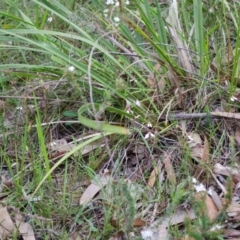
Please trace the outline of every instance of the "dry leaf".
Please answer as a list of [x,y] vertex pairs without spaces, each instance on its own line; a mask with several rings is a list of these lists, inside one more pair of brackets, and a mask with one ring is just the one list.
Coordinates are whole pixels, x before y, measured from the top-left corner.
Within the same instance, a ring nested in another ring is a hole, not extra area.
[[190,149],[192,147],[195,147],[197,145],[202,145],[202,141],[200,135],[198,133],[190,132],[189,134],[188,132],[188,137],[189,141],[188,141]]
[[[54,140],[49,144],[47,146],[50,152],[51,152],[50,155],[51,159],[54,158],[62,157],[64,154],[70,151],[76,147],[76,144],[73,142],[68,143],[66,140],[66,139],[63,138],[59,140]],[[102,147],[106,145],[96,142],[86,146],[81,150],[81,154],[84,156],[88,154],[90,152],[99,147]]]
[[124,233],[121,231],[118,232],[113,236],[108,240],[123,240],[124,238]]
[[174,169],[170,160],[169,156],[165,151],[164,153],[164,166],[167,173],[167,177],[172,184],[175,185],[176,185],[176,177]]
[[240,128],[238,127],[237,126],[235,133],[235,139],[238,146],[240,146]]
[[218,210],[212,199],[208,196],[206,191],[201,191],[203,192],[199,192],[195,194],[195,198],[198,200],[203,201],[205,204],[205,211],[206,217],[207,215],[210,220],[214,220],[217,216],[218,214]]
[[8,212],[7,207],[0,207],[0,239],[5,239],[9,237],[12,233],[16,231],[15,225],[14,224]]
[[238,175],[239,173],[237,168],[236,167],[232,167],[224,166],[218,163],[216,163],[213,168],[213,172],[216,174],[218,174],[226,176],[231,176],[232,174],[234,175]]
[[214,187],[210,187],[208,193],[211,197],[214,203],[218,209],[219,210],[221,210],[223,207],[220,199],[217,193],[213,188]]
[[170,224],[172,226],[178,224],[179,224],[184,222],[185,218],[195,219],[196,218],[195,214],[193,210],[188,211],[190,212],[185,212],[181,210],[178,211],[170,217],[168,217],[164,219],[159,227],[158,236],[160,237],[157,239],[168,239],[168,235],[167,228]]
[[230,236],[232,240],[232,237],[240,237],[240,230],[230,229],[224,229],[223,232],[224,232],[224,236],[230,238]]
[[158,176],[161,171],[162,167],[162,164],[159,162],[157,166],[155,167],[154,168],[150,175],[148,182],[148,183],[147,185],[151,188],[153,188],[154,185]]
[[134,227],[142,227],[146,225],[146,222],[144,220],[140,219],[134,219],[132,225]]
[[[207,163],[209,159],[209,144],[207,139],[205,135],[204,140],[204,145],[202,154],[201,158],[201,162],[203,163]],[[194,175],[195,178],[198,179],[199,179],[199,178],[201,174],[204,170],[201,165],[198,165],[197,169]]]
[[18,230],[24,240],[36,240],[32,227],[27,223],[22,221],[22,217],[21,214],[17,213],[15,215],[15,222]]
[[[156,85],[156,81],[157,83],[155,75],[153,74],[155,73],[150,73],[148,76],[147,81],[149,85],[150,88],[154,88]],[[154,66],[154,70],[157,71],[160,69],[161,65],[158,63]]]
[[201,136],[200,138],[199,134],[191,132],[192,133],[188,133],[188,144],[191,150],[192,157],[193,156],[201,159],[202,158],[204,149],[202,143]]
[[76,231],[70,235],[68,239],[69,240],[81,240],[81,238],[79,234],[80,233]]
[[86,204],[93,199],[94,196],[105,186],[106,186],[110,179],[111,179],[109,175],[108,174],[104,174],[104,175],[99,177],[97,180],[97,181],[91,183],[84,192],[81,197],[79,203],[81,205]]

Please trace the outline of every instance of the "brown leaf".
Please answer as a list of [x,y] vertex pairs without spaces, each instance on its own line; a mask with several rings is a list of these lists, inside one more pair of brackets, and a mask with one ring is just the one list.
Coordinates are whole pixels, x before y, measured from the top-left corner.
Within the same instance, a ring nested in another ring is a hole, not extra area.
[[117,232],[114,236],[113,236],[108,240],[123,240],[124,238],[124,232],[122,231]]
[[208,196],[206,191],[201,191],[203,192],[199,192],[195,194],[195,197],[196,199],[201,201],[205,203],[205,214],[210,220],[214,220],[217,216],[218,214],[218,210],[212,199]]
[[[147,81],[149,85],[150,88],[154,88],[156,85],[156,81],[157,83],[156,76],[155,78],[154,73],[150,73],[148,76]],[[157,71],[160,69],[161,65],[158,63],[154,66],[154,70]]]
[[239,147],[240,145],[240,128],[238,127],[237,127],[235,133],[235,137],[236,143]]
[[168,237],[168,233],[167,228],[169,225],[171,226],[182,223],[184,222],[185,218],[195,219],[196,218],[195,214],[193,210],[191,210],[187,212],[181,211],[183,210],[178,210],[176,213],[169,217],[165,218],[164,219],[159,227],[158,236],[159,234],[159,239],[169,239]]
[[236,167],[232,167],[224,166],[219,163],[217,163],[214,165],[213,172],[216,174],[218,174],[226,176],[230,176],[233,174],[239,175],[238,170]]
[[16,231],[15,225],[14,224],[8,212],[7,207],[0,207],[0,239],[7,239],[12,233]]
[[227,238],[232,237],[240,237],[240,230],[230,229],[225,229],[224,231],[223,229],[225,237],[229,237]]
[[144,220],[140,219],[134,219],[132,225],[134,227],[142,227],[146,225],[146,222]]
[[36,240],[32,227],[27,223],[22,221],[22,217],[21,214],[17,213],[15,215],[15,222],[18,230],[24,240]]
[[[209,189],[211,193],[210,195],[214,203],[218,209],[219,210],[221,210],[223,208],[220,197],[219,197],[217,193],[213,188],[214,187],[210,187]],[[209,194],[209,191],[208,192]]]
[[150,177],[149,177],[147,185],[151,188],[153,188],[153,187],[160,172],[162,167],[162,164],[159,162],[157,166],[155,167],[154,168],[150,175]]
[[[201,162],[203,163],[207,163],[209,159],[209,144],[207,139],[205,135],[204,140],[204,145],[202,154],[201,158]],[[194,178],[199,179],[200,176],[204,170],[202,166],[200,165],[199,164],[194,175]]]
[[108,174],[104,174],[104,175],[99,177],[97,180],[97,183],[96,181],[91,183],[84,192],[81,197],[79,203],[81,205],[86,204],[93,199],[94,196],[105,186],[106,186],[110,179],[110,176]]
[[172,184],[175,185],[176,183],[176,177],[174,169],[170,160],[170,159],[169,155],[165,152],[164,153],[164,158],[165,156],[164,162],[164,166],[167,173],[167,177]]
[[[63,139],[55,140],[54,140],[49,144],[47,146],[50,152],[50,155],[51,159],[54,158],[59,158],[63,156],[66,153],[70,151],[76,147],[75,143],[73,142],[67,142],[66,139],[62,138]],[[84,147],[81,151],[81,154],[84,156],[88,154],[90,152],[99,147],[102,147],[106,145],[101,143],[96,141],[96,142],[93,143]]]

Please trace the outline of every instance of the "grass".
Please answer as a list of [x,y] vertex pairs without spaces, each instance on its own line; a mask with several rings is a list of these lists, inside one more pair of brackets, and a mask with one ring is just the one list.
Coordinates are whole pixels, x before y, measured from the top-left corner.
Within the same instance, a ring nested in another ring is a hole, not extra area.
[[[156,229],[168,220],[168,239],[227,239],[230,229],[238,230],[238,226],[233,228],[227,211],[235,188],[230,187],[233,175],[227,180],[214,172],[216,162],[228,166],[238,166],[239,147],[237,138],[239,125],[234,114],[232,118],[211,118],[211,112],[239,112],[239,64],[240,22],[239,17],[240,3],[216,0],[207,1],[197,0],[174,1],[170,3],[143,0],[139,1],[117,1],[112,5],[99,0],[89,1],[25,1],[14,0],[0,3],[1,11],[0,48],[2,59],[0,66],[1,112],[1,167],[2,185],[12,181],[13,187],[3,187],[1,201],[10,208],[19,210],[33,228],[36,239],[93,239],[144,239],[167,239],[162,231],[160,238],[148,238],[143,233],[158,234]],[[192,181],[193,176],[207,188],[212,187],[221,200],[227,202],[212,218],[206,211],[212,209],[204,197],[197,198]],[[86,204],[78,204],[92,180],[100,187],[98,193]],[[193,208],[197,217],[193,219],[169,220],[175,216],[179,216]],[[111,180],[104,186],[100,179],[106,171]],[[195,118],[196,113],[208,113],[207,117]],[[228,192],[222,195],[220,180]],[[210,230],[216,226],[221,226],[221,230]],[[150,184],[151,176],[157,178]],[[188,117],[177,114],[188,113]],[[200,168],[201,174],[194,176]],[[59,149],[52,147],[59,144]],[[65,139],[64,143],[56,142]]]

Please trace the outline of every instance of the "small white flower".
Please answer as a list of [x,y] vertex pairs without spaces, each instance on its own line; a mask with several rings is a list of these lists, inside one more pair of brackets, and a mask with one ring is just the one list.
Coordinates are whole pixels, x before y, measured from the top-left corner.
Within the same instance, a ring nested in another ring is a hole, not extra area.
[[136,100],[136,105],[139,107],[141,107],[141,104],[139,100]]
[[55,142],[51,142],[50,145],[52,147],[57,145],[57,143]]
[[75,70],[75,67],[73,66],[71,66],[67,69],[72,72]]
[[197,185],[194,185],[194,187],[197,193],[198,192],[206,191],[206,190],[205,186],[201,183]]
[[133,114],[133,111],[130,109],[129,108],[126,112],[130,114]]
[[214,12],[214,8],[212,6],[209,10],[209,13],[213,13]]
[[149,121],[147,125],[148,128],[152,128],[152,125]]
[[141,231],[141,235],[143,240],[151,240],[153,237],[153,231],[150,229],[146,229]]
[[130,1],[127,0],[125,3],[126,5],[130,5]]
[[233,102],[237,100],[238,100],[235,96],[231,96],[230,100]]
[[108,15],[109,9],[104,9],[104,11],[103,12],[105,17],[109,16]]
[[208,191],[207,191],[210,196],[212,196],[213,192],[213,189],[209,188]]
[[47,22],[51,23],[53,19],[54,18],[50,17],[47,19]]
[[219,230],[223,227],[219,225],[216,225],[214,226],[210,229],[210,231],[214,231]]
[[19,107],[14,108],[17,110],[23,110],[23,107],[19,106]]
[[197,184],[197,182],[196,178],[192,178],[192,182],[193,184]]
[[155,136],[153,133],[149,132],[145,135],[144,139],[145,138],[146,139],[150,138],[154,138]]
[[114,0],[107,0],[106,3],[106,5],[113,5],[115,3]]
[[118,23],[120,22],[120,18],[116,16],[115,18],[114,16],[114,20],[117,24]]
[[193,140],[192,136],[190,135],[186,136],[188,137],[189,141],[190,142],[194,141]]

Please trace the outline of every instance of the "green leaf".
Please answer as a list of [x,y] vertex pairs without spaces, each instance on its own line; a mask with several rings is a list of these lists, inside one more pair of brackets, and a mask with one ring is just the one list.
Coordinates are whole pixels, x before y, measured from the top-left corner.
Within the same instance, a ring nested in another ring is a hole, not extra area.
[[[96,120],[92,120],[83,116],[82,113],[89,109],[94,107],[95,109],[96,110],[100,108],[100,105],[98,104],[87,104],[83,106],[78,110],[78,119],[83,125],[93,129],[98,130],[102,132],[108,132],[118,134],[122,134],[126,135],[130,133],[130,132],[127,128],[119,126],[112,125],[107,123]],[[106,110],[109,109],[113,112],[114,110],[118,111],[117,110],[113,108],[108,107],[104,109]]]

